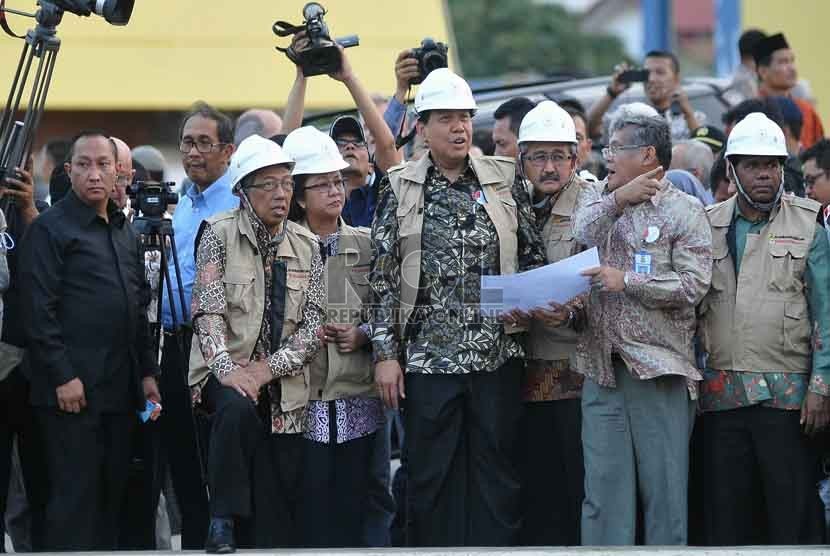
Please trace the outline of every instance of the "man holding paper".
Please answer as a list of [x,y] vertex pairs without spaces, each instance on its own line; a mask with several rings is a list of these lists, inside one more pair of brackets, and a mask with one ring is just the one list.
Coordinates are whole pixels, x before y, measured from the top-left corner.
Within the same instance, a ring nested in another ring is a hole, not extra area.
[[[528,339],[528,358],[524,381],[523,398],[525,409],[521,430],[520,470],[522,478],[522,508],[523,520],[521,544],[540,546],[572,546],[580,544],[579,530],[584,478],[581,439],[581,394],[583,377],[572,369],[571,360],[578,338],[577,330],[584,322],[583,304],[577,301],[566,305],[551,304],[548,308],[533,310]],[[522,119],[518,137],[520,170],[525,178],[532,183],[536,224],[542,237],[548,263],[556,262],[582,251],[571,231],[571,221],[579,190],[587,184],[576,175],[578,143],[573,118],[553,101],[542,101]],[[557,477],[556,481],[539,480],[552,475]]]
[[405,454],[408,458],[408,544],[415,546],[501,546],[514,544],[520,524],[518,479],[514,462],[514,449],[521,410],[521,377],[525,352],[509,324],[481,314],[481,276],[511,274],[543,264],[544,260],[525,190],[516,178],[514,161],[504,157],[471,157],[472,117],[477,105],[468,84],[448,69],[432,70],[420,86],[415,99],[418,133],[426,139],[430,150],[418,160],[391,168],[381,185],[372,233],[375,249],[369,280],[376,299],[372,307],[375,382],[386,405],[397,408],[404,399],[406,430]]
[[608,181],[581,188],[574,217],[574,236],[579,243],[599,249],[602,266],[584,272],[593,279],[587,310],[588,328],[577,348],[576,369],[586,377],[582,398],[582,435],[585,465],[585,499],[582,509],[582,545],[634,545],[637,497],[641,497],[646,545],[681,545],[687,542],[687,501],[688,445],[694,417],[697,383],[702,378],[695,364],[692,342],[696,327],[695,308],[709,289],[712,267],[711,232],[701,203],[671,186],[662,176],[671,161],[671,138],[668,126],[660,117],[624,116],[612,123],[610,145],[602,151],[609,167]]

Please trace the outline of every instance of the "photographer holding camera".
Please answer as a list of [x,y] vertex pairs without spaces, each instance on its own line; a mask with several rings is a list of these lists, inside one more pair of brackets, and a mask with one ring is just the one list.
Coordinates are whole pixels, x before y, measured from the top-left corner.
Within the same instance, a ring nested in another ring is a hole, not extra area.
[[673,140],[677,141],[691,138],[691,132],[705,123],[705,114],[699,111],[695,111],[682,87],[679,63],[677,56],[670,52],[654,50],[647,53],[644,60],[642,70],[635,70],[623,62],[615,67],[605,94],[592,106],[588,113],[589,132],[592,137],[601,136],[603,118],[613,102],[635,82],[642,82],[648,103],[668,122]]
[[[346,86],[375,141],[374,160],[370,160],[369,149],[363,128],[359,120],[350,116],[342,116],[332,126],[330,134],[335,141],[341,154],[350,165],[343,173],[347,185],[346,202],[343,211],[343,218],[351,226],[370,226],[374,212],[378,184],[384,173],[391,167],[402,162],[392,135],[370,95],[355,75],[343,48],[338,45],[341,57],[339,71],[328,75]],[[307,80],[302,66],[298,63],[296,77],[286,105],[283,131],[289,133],[302,124]],[[309,42],[305,32],[294,34],[291,49],[300,52],[308,48]]]

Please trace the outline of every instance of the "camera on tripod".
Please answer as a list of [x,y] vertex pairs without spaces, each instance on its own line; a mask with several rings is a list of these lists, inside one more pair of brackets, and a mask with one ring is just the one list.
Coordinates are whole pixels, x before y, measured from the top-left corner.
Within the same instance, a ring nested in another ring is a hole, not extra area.
[[418,77],[411,80],[410,83],[414,85],[422,83],[428,74],[436,69],[448,67],[448,48],[446,44],[436,41],[428,37],[423,39],[419,48],[413,49],[413,56],[418,62],[420,73]]
[[167,182],[141,181],[130,186],[126,189],[132,205],[144,218],[162,218],[169,204],[176,204],[178,201],[178,195],[171,189],[175,186],[175,182]]
[[106,21],[113,25],[124,26],[129,22],[133,9],[135,0],[40,0],[40,5],[49,4],[53,4],[61,9],[80,16],[88,16],[94,13],[105,18]]
[[341,56],[337,45],[347,48],[359,45],[359,38],[356,34],[340,38],[332,39],[328,28],[324,21],[323,16],[327,13],[324,7],[316,2],[308,2],[303,9],[303,25],[297,26],[284,21],[276,21],[271,29],[277,36],[284,37],[305,32],[309,43],[307,47],[296,52],[292,47],[287,48],[275,47],[301,68],[305,77],[336,73],[341,69]]

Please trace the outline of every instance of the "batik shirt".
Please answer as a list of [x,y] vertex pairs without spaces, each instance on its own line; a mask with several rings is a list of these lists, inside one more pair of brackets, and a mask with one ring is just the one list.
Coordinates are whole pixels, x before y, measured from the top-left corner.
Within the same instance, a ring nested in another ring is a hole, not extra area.
[[[808,300],[814,324],[812,374],[785,372],[754,372],[704,369],[699,407],[704,412],[734,409],[753,405],[788,410],[800,410],[807,390],[825,396],[830,395],[830,290],[830,245],[824,230],[818,227],[808,254],[805,276]],[[737,275],[740,271],[741,262],[745,248],[747,234],[758,234],[767,223],[766,219],[752,222],[743,217],[736,204],[736,213],[733,223],[734,232],[729,233],[727,242]]]
[[[497,232],[483,205],[478,201],[482,188],[470,164],[453,184],[433,166],[429,168],[424,186],[424,210],[420,285],[416,305],[404,334],[406,372],[433,374],[459,374],[496,370],[509,359],[524,357],[525,351],[517,337],[505,334],[502,323],[493,318],[482,316],[479,309],[481,275],[500,275],[499,240]],[[376,249],[370,279],[376,299],[373,308],[373,349],[376,360],[400,359],[400,339],[395,336],[393,321],[398,302],[400,273],[398,222],[396,216],[398,201],[386,177],[381,184],[372,235]],[[525,270],[545,264],[538,234],[532,222],[530,199],[522,184],[517,179],[512,188],[517,207],[518,269]]]
[[[697,382],[702,378],[694,362],[693,342],[696,326],[695,308],[707,292],[711,282],[712,260],[712,236],[707,217],[700,202],[678,190],[663,180],[659,191],[651,200],[619,210],[614,194],[606,191],[606,183],[589,184],[581,189],[573,221],[574,236],[583,246],[598,248],[601,264],[625,271],[628,281],[624,291],[616,293],[593,289],[587,305],[588,326],[577,347],[576,364],[578,371],[601,386],[616,387],[612,361],[612,353],[621,357],[632,375],[641,380],[651,379],[664,375],[686,376],[691,397],[697,397]],[[639,252],[647,252],[651,260],[650,270],[640,266],[640,272],[635,272],[635,255]]]
[[[282,236],[273,238],[243,198],[242,207],[254,230],[263,265],[265,282],[265,301],[262,324],[253,353],[253,360],[267,359],[269,368],[275,378],[298,374],[322,345],[316,331],[322,326],[325,312],[325,295],[322,260],[318,251],[313,250],[309,283],[300,327],[294,334],[283,340],[279,350],[272,352],[270,322],[272,276],[271,271]],[[224,244],[208,224],[202,232],[196,263],[197,271],[193,291],[192,311],[195,337],[200,343],[200,349],[213,375],[219,379],[241,368],[232,359],[226,347],[227,324],[225,320],[226,302],[223,280],[227,255]],[[279,384],[273,381],[267,385],[271,403],[271,429],[273,433],[300,433],[306,430],[306,407],[283,413],[280,405]],[[202,385],[197,385],[193,390],[194,402],[199,402]]]

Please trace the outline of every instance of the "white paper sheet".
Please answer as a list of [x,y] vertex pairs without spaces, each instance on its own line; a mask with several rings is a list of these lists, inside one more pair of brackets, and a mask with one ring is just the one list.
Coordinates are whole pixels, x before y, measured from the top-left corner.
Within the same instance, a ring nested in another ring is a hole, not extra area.
[[580,272],[600,265],[597,248],[593,248],[568,258],[530,271],[511,275],[481,276],[481,314],[492,317],[513,309],[529,310],[535,308],[547,306],[550,301],[562,304],[590,289],[590,277],[580,276]]

